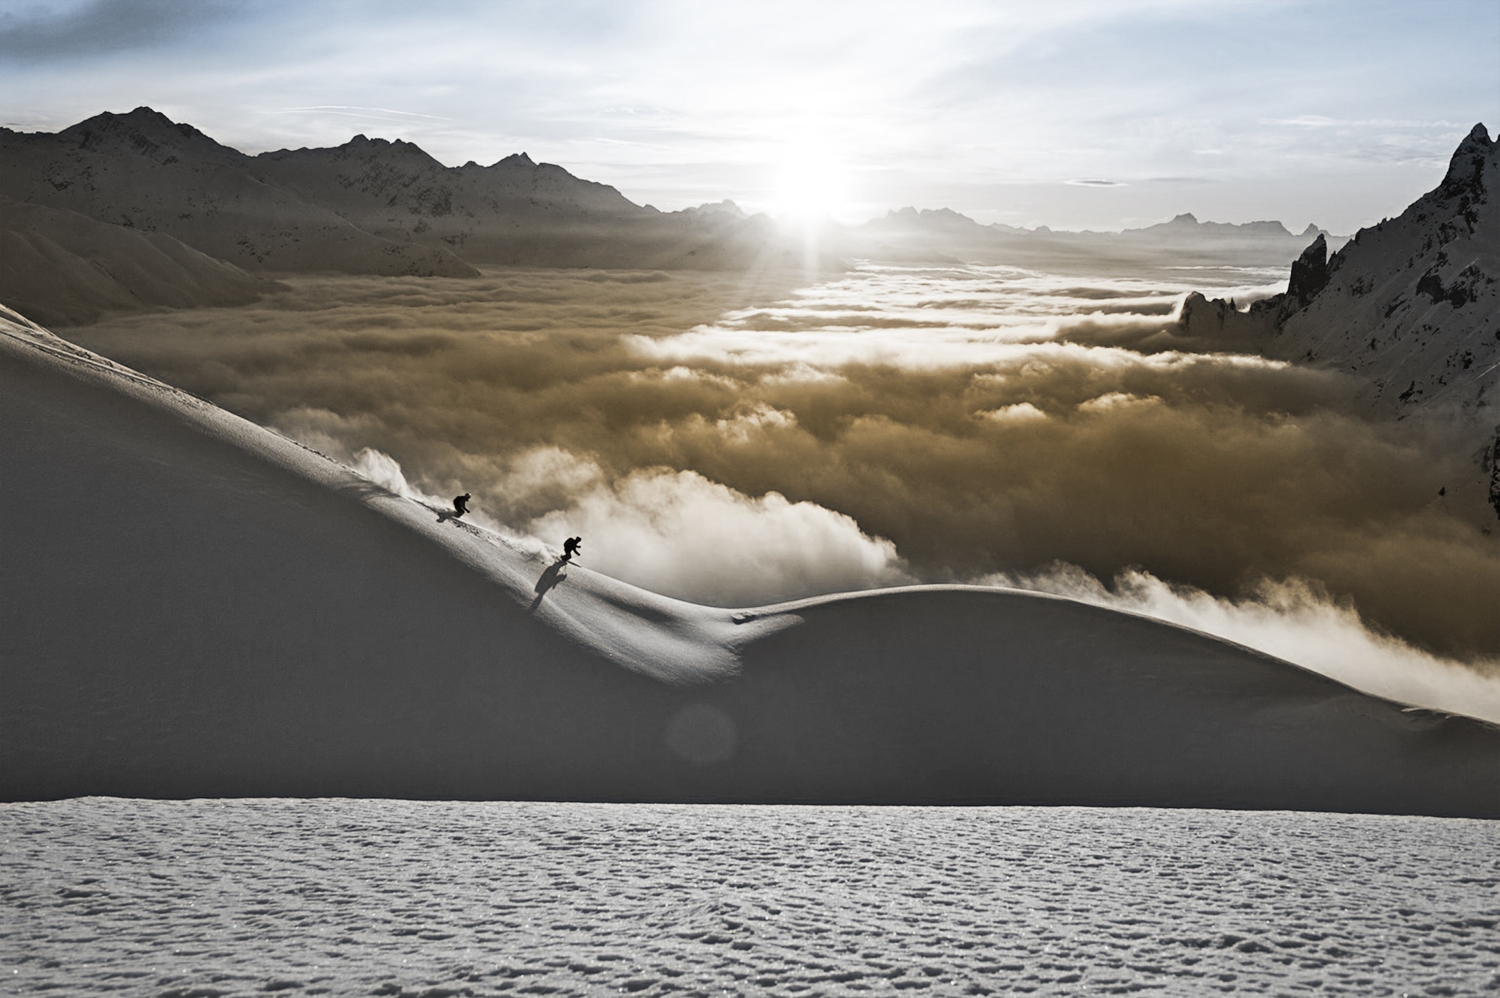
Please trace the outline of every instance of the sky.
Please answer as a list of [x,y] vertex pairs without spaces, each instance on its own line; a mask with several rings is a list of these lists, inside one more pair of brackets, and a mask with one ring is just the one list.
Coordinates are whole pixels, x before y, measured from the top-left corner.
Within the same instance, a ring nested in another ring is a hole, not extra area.
[[380,2],[368,0],[0,0],[0,124],[27,131],[54,131],[98,113],[149,105],[245,152],[340,144],[356,133],[415,142],[446,164],[489,163],[519,150],[668,211],[725,198],[777,215],[822,214],[855,223],[905,205],[952,208],[986,223],[1108,230],[1152,224],[1186,211],[1216,221],[1280,220],[1297,232],[1310,222],[1343,234],[1397,213],[1440,179],[1449,154],[1476,121],[1500,130],[1500,0],[1426,0],[1420,3],[1124,0],[1030,3],[966,0],[823,2]]

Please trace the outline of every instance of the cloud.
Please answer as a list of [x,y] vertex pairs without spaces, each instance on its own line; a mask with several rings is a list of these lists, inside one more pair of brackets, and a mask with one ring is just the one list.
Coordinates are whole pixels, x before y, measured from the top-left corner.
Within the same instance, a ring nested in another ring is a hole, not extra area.
[[[1361,619],[1431,653],[1459,658],[1500,653],[1500,548],[1474,460],[1480,440],[1434,420],[1388,423],[1361,415],[1349,377],[1245,356],[1188,350],[1159,308],[1213,274],[1184,273],[1182,285],[1154,280],[1054,280],[995,267],[966,271],[868,270],[799,290],[778,275],[673,274],[643,282],[609,271],[493,271],[474,281],[298,277],[258,307],[125,317],[69,331],[82,344],[199,393],[350,463],[366,447],[395,461],[410,488],[441,503],[464,491],[495,525],[554,538],[585,533],[587,563],[689,598],[742,602],[902,577],[938,581],[1034,571],[1059,560],[1103,579],[1134,568],[1229,600],[1252,598],[1261,579],[1306,579],[1356,607]],[[1127,305],[1123,312],[1093,315],[1100,302]],[[734,524],[744,543],[714,525]]]
[[[508,537],[534,536],[559,551],[565,538],[579,534],[585,541],[583,562],[595,570],[666,595],[720,606],[754,606],[819,593],[864,589],[912,581],[892,542],[864,534],[852,518],[805,501],[794,503],[774,492],[752,498],[691,472],[657,468],[640,469],[612,482],[598,465],[555,448],[540,448],[515,456],[499,488],[514,499],[553,508],[519,525],[519,531],[496,520],[479,500],[468,519]],[[345,460],[352,469],[391,492],[446,510],[451,502],[410,483],[395,458],[367,446]]]
[[1022,402],[1012,405],[1004,406],[997,409],[976,411],[975,416],[1002,423],[1035,420],[1048,418],[1045,413],[1029,402]]
[[1079,411],[1095,413],[1116,410],[1126,406],[1160,403],[1161,399],[1156,396],[1142,397],[1127,393],[1115,391],[1106,393],[1078,403],[1076,407]]
[[752,498],[693,472],[653,468],[638,470],[609,483],[595,467],[591,486],[573,496],[570,505],[528,522],[526,530],[557,546],[572,533],[585,537],[585,563],[594,569],[664,594],[715,605],[752,606],[817,593],[864,589],[910,580],[893,542],[865,534],[853,518],[807,501],[791,502],[775,491]]

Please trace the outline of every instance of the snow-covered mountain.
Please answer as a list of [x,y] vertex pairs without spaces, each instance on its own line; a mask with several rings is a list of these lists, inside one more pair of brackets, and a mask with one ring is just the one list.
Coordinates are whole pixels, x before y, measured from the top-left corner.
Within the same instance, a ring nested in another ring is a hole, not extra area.
[[1189,336],[1251,338],[1268,357],[1335,367],[1367,379],[1369,402],[1390,409],[1455,407],[1480,420],[1491,419],[1500,370],[1500,154],[1481,123],[1457,147],[1442,183],[1408,207],[1400,216],[1361,230],[1330,258],[1321,233],[1292,265],[1287,292],[1237,311],[1231,303],[1191,294],[1183,306],[1182,325]]
[[148,232],[163,232],[204,253],[248,270],[292,271],[335,270],[357,273],[468,276],[476,272],[445,249],[398,242],[371,234],[332,211],[267,180],[248,156],[215,141],[189,125],[176,123],[144,106],[128,114],[101,114],[54,134],[0,130],[0,192],[14,200],[75,212],[100,221]]
[[612,187],[575,177],[559,166],[534,162],[522,152],[487,166],[446,167],[411,143],[358,136],[335,148],[284,150],[250,156],[216,142],[196,129],[143,106],[127,114],[103,113],[54,134],[0,130],[0,194],[21,202],[70,211],[110,224],[170,235],[197,250],[250,271],[339,271],[351,273],[462,277],[476,274],[473,264],[711,269],[801,260],[800,250],[780,244],[769,221],[726,210],[667,214],[634,204]]
[[0,573],[0,799],[98,795],[165,797],[262,795],[550,799],[1052,803],[1275,808],[1500,816],[1500,726],[1394,704],[1254,651],[1140,616],[1039,594],[943,585],[840,595],[737,611],[667,599],[565,562],[536,542],[508,540],[383,489],[287,439],[72,345],[7,310],[0,318],[0,534],[5,571]]
[[1370,380],[1371,401],[1388,408],[1453,405],[1492,420],[1500,416],[1493,408],[1500,383],[1500,206],[1500,151],[1481,123],[1458,145],[1442,183],[1408,207],[1400,216],[1361,231],[1329,260],[1321,276],[1315,265],[1303,279],[1305,301],[1286,315],[1265,349],[1268,356],[1336,366]]

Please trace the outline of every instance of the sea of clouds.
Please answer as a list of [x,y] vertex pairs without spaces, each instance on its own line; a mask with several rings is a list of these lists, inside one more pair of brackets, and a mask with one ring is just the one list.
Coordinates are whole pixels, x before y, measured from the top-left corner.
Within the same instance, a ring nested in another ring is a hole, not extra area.
[[469,491],[479,522],[551,543],[582,534],[585,564],[657,591],[702,602],[745,607],[815,593],[927,580],[1019,585],[1105,603],[1220,634],[1390,697],[1500,718],[1500,548],[1478,475],[1476,433],[1440,417],[1394,422],[1359,409],[1352,380],[1181,337],[1172,317],[1189,289],[1246,301],[1277,291],[1280,270],[1182,270],[1086,280],[997,267],[867,267],[799,285],[785,276],[496,270],[479,280],[299,278],[257,307],[123,318],[70,331],[71,338],[298,438],[396,491],[438,502]]

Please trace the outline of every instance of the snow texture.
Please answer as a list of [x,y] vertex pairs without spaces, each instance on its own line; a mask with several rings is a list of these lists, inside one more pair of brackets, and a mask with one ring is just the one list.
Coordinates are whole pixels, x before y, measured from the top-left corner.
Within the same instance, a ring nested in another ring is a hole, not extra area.
[[133,996],[368,995],[1019,995],[1480,995],[1500,989],[1500,823],[1460,819],[1146,809],[686,806],[254,800],[166,802],[92,799],[0,806],[0,881],[5,883],[0,958],[6,993]]
[[99,794],[148,797],[319,796],[671,801],[1043,803],[1285,808],[1478,816],[1500,816],[1500,728],[1480,721],[1401,707],[1260,653],[1140,616],[1041,594],[958,586],[895,588],[736,611],[662,597],[563,561],[536,541],[510,540],[385,489],[289,440],[63,341],[13,314],[0,320],[0,523],[6,524],[0,650],[6,696],[0,700],[0,798],[16,800]]

